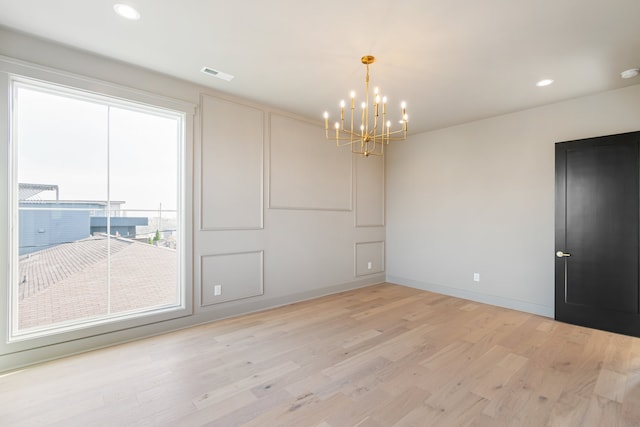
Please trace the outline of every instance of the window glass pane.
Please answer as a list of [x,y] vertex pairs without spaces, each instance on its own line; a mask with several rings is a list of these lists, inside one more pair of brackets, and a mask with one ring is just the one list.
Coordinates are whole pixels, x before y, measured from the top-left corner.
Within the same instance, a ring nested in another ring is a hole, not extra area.
[[110,185],[111,199],[115,201],[120,200],[126,201],[126,208],[139,210],[143,209],[157,211],[161,204],[163,209],[176,211],[177,205],[177,187],[178,121],[174,118],[170,118],[119,108],[110,108]]
[[[125,312],[177,304],[179,300],[178,292],[176,244],[175,226],[171,227],[167,212],[161,212],[166,217],[161,220],[165,227],[160,226],[160,213],[151,211],[128,211],[120,213],[126,216],[112,218],[112,230],[118,229],[118,219],[123,218],[129,220],[135,218],[137,223],[149,224],[136,226],[137,230],[135,237],[113,239],[111,249],[111,273],[110,277],[111,299],[111,309],[113,313]],[[111,231],[123,235],[125,231]]]
[[178,203],[181,139],[181,119],[179,115],[131,104],[132,108],[125,108],[122,101],[112,104],[105,100],[68,92],[19,84],[15,86],[14,137],[18,199],[18,262],[14,302],[17,306],[17,324],[11,329],[16,333],[49,330],[54,332],[57,326],[73,327],[121,316],[180,306]]
[[179,121],[175,119],[128,109],[111,107],[110,112],[110,191],[112,203],[111,235],[127,236],[129,242],[123,251],[112,256],[111,269],[111,298],[113,312],[126,311],[178,303],[176,242],[178,237],[176,216],[178,183],[178,139]]
[[[18,141],[17,169],[19,183],[46,184],[56,184],[60,200],[107,200],[107,138],[108,134],[107,107],[99,104],[65,96],[18,87],[16,134]],[[31,199],[56,197],[56,194],[38,194],[31,191]]]
[[45,249],[36,251],[19,258],[19,276],[20,280],[18,299],[18,330],[23,330],[35,328],[45,328],[55,324],[65,323],[82,319],[87,319],[108,315],[107,242],[105,237],[87,237],[72,242],[57,244]]

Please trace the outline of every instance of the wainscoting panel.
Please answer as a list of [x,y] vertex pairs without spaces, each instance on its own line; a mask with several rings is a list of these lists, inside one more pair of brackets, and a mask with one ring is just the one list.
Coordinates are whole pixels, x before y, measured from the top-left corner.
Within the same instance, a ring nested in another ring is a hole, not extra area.
[[201,275],[202,281],[201,285],[202,293],[201,298],[202,306],[211,305],[256,296],[263,295],[264,289],[263,259],[265,255],[263,251],[226,254],[206,255],[201,257]]
[[379,241],[375,242],[364,242],[355,244],[355,276],[363,276],[380,273],[385,271],[385,256],[384,241]]
[[326,140],[323,128],[306,122],[275,114],[270,114],[270,154],[269,207],[273,209],[293,209],[347,211],[352,210],[352,155],[346,147],[336,148],[335,143]]
[[202,156],[201,160],[202,180],[202,197],[201,230],[252,229],[259,229],[263,227],[263,179],[264,113],[258,109],[209,96],[202,95]]
[[355,223],[356,227],[361,227],[384,226],[384,158],[372,156],[367,157],[355,156],[355,183],[356,187],[355,194]]

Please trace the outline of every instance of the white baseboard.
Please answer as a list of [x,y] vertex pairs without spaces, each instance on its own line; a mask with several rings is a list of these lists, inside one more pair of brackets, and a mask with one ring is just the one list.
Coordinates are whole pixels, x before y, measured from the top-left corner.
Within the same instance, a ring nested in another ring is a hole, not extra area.
[[464,290],[456,288],[428,283],[400,277],[396,276],[387,276],[387,282],[442,294],[478,302],[516,310],[551,318],[554,318],[554,307],[550,307],[528,302],[507,298]]

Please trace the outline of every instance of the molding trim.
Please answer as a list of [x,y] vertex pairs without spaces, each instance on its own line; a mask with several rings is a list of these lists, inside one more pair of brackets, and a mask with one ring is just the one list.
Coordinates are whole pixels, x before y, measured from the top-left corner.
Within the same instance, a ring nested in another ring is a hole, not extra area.
[[386,185],[385,174],[386,160],[382,159],[381,188],[380,187],[381,195],[381,207],[380,205],[382,223],[378,224],[360,224],[358,221],[358,199],[359,189],[358,182],[359,184],[358,175],[358,164],[361,159],[357,156],[353,155],[353,164],[352,168],[354,176],[352,178],[355,187],[353,193],[354,200],[352,202],[354,214],[354,228],[366,228],[385,227],[386,223]]
[[491,295],[484,294],[456,288],[428,283],[400,277],[397,276],[387,275],[387,282],[424,290],[477,302],[534,314],[554,319],[554,307],[546,306],[518,300]]
[[[264,250],[257,250],[255,251],[249,251],[211,254],[201,255],[199,263],[200,267],[200,281],[199,285],[200,291],[200,308],[208,307],[219,304],[223,304],[228,302],[257,297],[264,295]],[[204,278],[204,259],[222,256],[232,256],[251,255],[253,254],[259,254],[260,256],[259,266],[260,272],[260,279],[259,292],[254,294],[240,296],[236,298],[228,299],[221,299],[218,301],[214,301],[205,303],[205,284],[203,280]]]
[[268,155],[266,160],[268,164],[267,184],[268,190],[268,209],[277,210],[304,211],[335,212],[350,212],[354,211],[354,194],[353,190],[354,174],[354,166],[352,160],[349,174],[350,180],[349,184],[350,192],[349,202],[350,206],[346,207],[326,207],[304,206],[297,206],[277,205],[272,203],[272,177],[273,169],[272,165],[273,137],[272,123],[274,117],[279,117],[318,127],[320,136],[324,130],[314,122],[296,117],[287,114],[276,112],[269,112],[267,120],[268,124]]
[[[264,230],[264,173],[265,151],[265,113],[264,109],[251,105],[204,93],[200,93],[200,112],[199,123],[200,127],[199,162],[199,170],[196,171],[199,182],[199,221],[198,219],[199,231],[226,231],[249,230]],[[231,104],[260,112],[260,121],[259,125],[261,129],[260,154],[260,180],[259,184],[260,192],[260,212],[258,213],[259,219],[257,225],[218,227],[204,226],[204,219],[205,214],[203,201],[204,199],[204,179],[203,181],[205,167],[204,160],[204,140],[206,136],[204,133],[204,123],[205,117],[204,106],[205,98],[210,98],[216,102]]]
[[[0,54],[0,64],[5,64],[2,70],[12,76],[21,77],[78,88],[81,81],[82,89],[104,95],[132,100],[156,106],[160,105],[164,108],[180,111],[192,116],[196,113],[197,105],[189,101],[168,96],[158,94],[124,85],[86,76],[82,74],[66,71],[6,56]],[[55,75],[55,81],[51,78]]]
[[[386,240],[378,240],[374,241],[355,242],[354,247],[354,277],[362,277],[375,275],[380,274],[384,274],[386,267]],[[381,263],[381,269],[370,273],[358,274],[358,248],[362,246],[369,245],[373,245],[376,244],[382,244]]]

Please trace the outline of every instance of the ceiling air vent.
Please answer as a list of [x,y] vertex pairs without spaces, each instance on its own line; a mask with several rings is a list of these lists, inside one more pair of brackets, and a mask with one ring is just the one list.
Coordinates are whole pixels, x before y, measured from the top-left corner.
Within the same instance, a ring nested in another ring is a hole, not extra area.
[[234,77],[234,76],[217,70],[209,67],[204,66],[200,71],[204,73],[218,78],[227,81],[231,81]]

